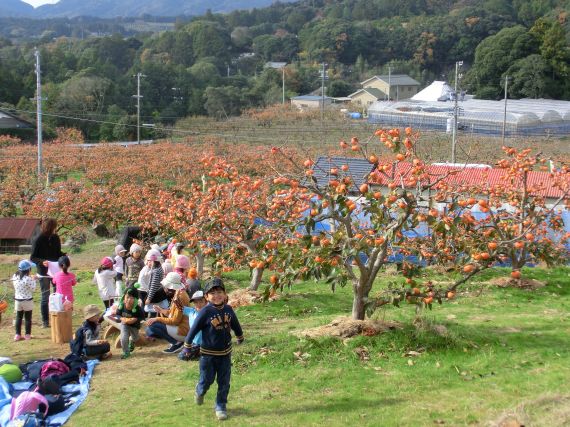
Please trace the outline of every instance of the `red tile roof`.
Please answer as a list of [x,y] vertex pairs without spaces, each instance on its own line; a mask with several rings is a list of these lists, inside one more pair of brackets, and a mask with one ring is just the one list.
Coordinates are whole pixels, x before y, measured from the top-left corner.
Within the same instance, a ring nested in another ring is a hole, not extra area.
[[[443,182],[453,187],[467,187],[490,188],[501,185],[520,185],[523,183],[510,183],[509,178],[505,169],[493,168],[489,166],[457,165],[442,165],[436,164],[426,166],[426,173],[430,176],[422,178],[422,182],[433,182],[451,172],[455,173],[446,177]],[[550,198],[558,198],[568,194],[558,187],[554,186],[555,181],[552,175],[548,172],[530,171],[527,177],[528,181],[528,188],[536,188],[535,192],[542,196]],[[400,182],[400,177],[405,180],[409,175],[412,164],[407,162],[400,162],[395,165],[394,177],[396,182]],[[385,185],[391,181],[384,175],[376,171],[371,177],[372,183],[381,185]],[[392,176],[392,169],[385,171],[387,175]],[[570,182],[568,182],[566,187],[570,189]]]
[[40,219],[28,218],[0,218],[0,239],[18,239],[27,240],[32,237],[36,228],[40,223]]

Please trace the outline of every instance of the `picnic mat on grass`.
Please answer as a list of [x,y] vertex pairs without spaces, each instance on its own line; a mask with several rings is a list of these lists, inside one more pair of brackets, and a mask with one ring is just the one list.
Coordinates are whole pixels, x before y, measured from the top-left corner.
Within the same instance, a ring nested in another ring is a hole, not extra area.
[[[97,360],[91,360],[86,362],[87,366],[86,374],[80,378],[79,384],[69,384],[62,387],[62,391],[64,395],[78,393],[69,399],[73,402],[65,411],[48,417],[46,420],[47,425],[51,427],[55,427],[63,425],[77,409],[87,396],[89,389],[89,385],[95,366],[100,362]],[[12,399],[10,385],[0,377],[0,427],[5,427],[9,422],[11,401]],[[33,383],[24,381],[12,384],[14,390],[28,390]]]

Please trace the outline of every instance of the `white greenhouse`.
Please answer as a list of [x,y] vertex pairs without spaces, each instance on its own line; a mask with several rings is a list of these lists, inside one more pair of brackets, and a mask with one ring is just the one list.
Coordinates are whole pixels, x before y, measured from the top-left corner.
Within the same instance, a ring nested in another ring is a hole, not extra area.
[[[508,100],[506,118],[504,112],[504,101],[477,100],[468,96],[463,100],[458,101],[458,129],[467,132],[501,136],[504,122],[506,136],[570,135],[570,102],[541,99]],[[368,117],[370,122],[388,127],[396,126],[401,127],[409,126],[417,129],[451,131],[453,124],[454,100],[440,101],[436,99],[427,101],[411,99],[397,102],[377,101],[368,108]]]

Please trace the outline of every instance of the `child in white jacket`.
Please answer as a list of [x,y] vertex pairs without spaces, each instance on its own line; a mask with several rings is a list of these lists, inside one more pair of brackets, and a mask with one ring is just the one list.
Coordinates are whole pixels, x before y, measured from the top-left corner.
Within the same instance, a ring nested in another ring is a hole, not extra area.
[[106,257],[101,260],[100,267],[95,272],[93,282],[97,284],[99,294],[106,308],[108,308],[113,305],[116,290],[115,287],[115,278],[117,273],[114,269],[113,261],[110,257]]
[[124,265],[126,257],[127,250],[121,245],[117,245],[115,248],[114,267],[115,272],[116,270],[115,287],[115,293],[114,295],[118,296],[122,295],[123,291],[123,277],[125,272],[124,269]]

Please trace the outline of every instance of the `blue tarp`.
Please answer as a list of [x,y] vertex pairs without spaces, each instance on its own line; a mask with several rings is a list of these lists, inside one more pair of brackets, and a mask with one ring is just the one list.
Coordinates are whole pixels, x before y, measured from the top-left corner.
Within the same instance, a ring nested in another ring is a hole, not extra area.
[[[72,404],[65,411],[51,416],[47,418],[47,425],[50,427],[55,427],[63,425],[77,409],[87,396],[89,389],[89,385],[95,366],[100,362],[97,360],[91,360],[87,362],[87,370],[85,375],[80,378],[79,384],[70,384],[62,387],[63,394],[80,392],[71,398]],[[12,387],[14,391],[26,391],[32,386],[32,382],[20,382],[10,385],[0,376],[0,427],[5,427],[9,423]]]

